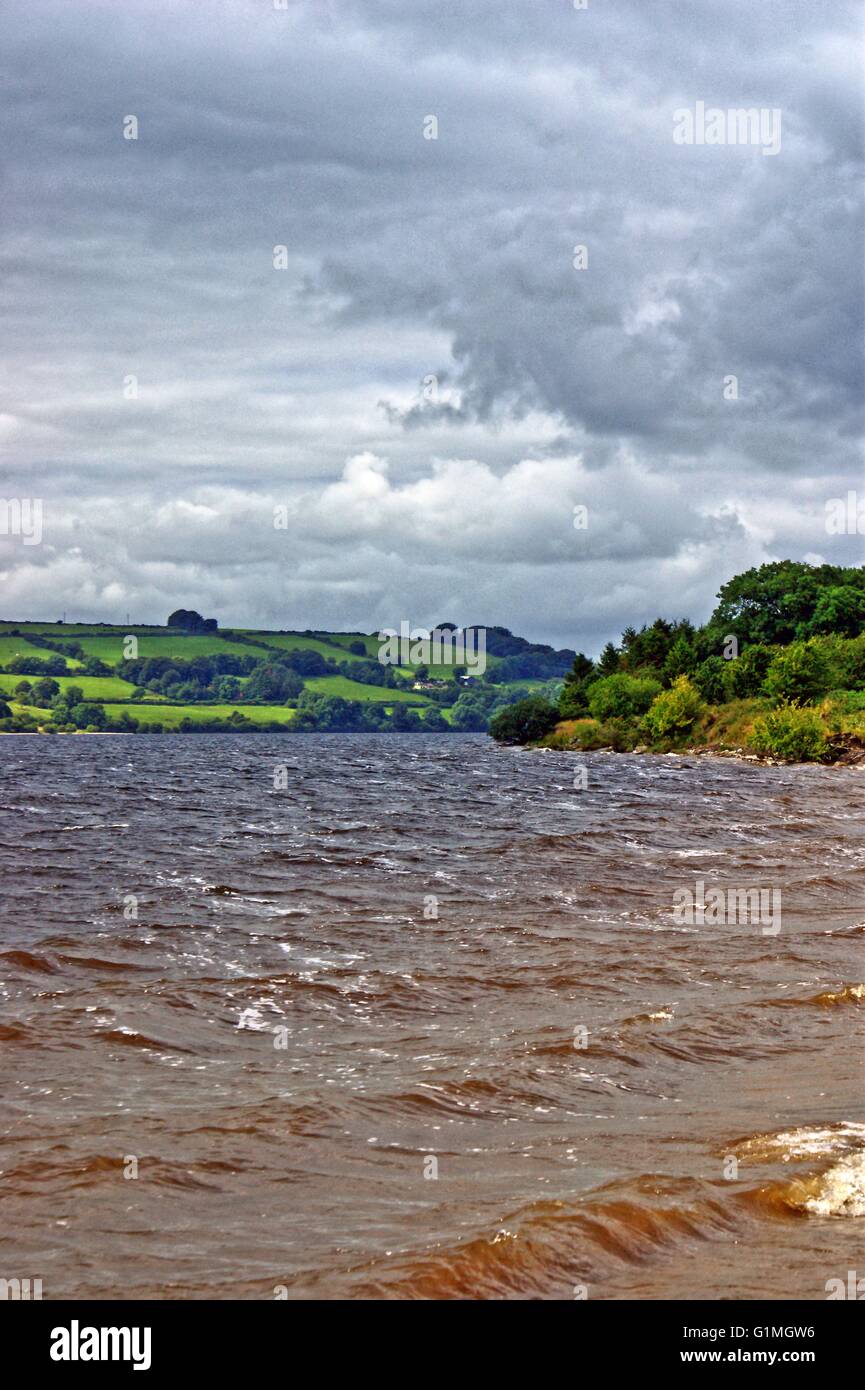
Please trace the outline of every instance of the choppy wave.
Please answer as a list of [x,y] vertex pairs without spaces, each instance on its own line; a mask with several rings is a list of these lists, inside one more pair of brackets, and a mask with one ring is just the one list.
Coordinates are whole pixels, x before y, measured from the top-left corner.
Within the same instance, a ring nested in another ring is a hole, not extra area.
[[[4,915],[0,933],[0,1045],[6,1049],[10,1106],[0,1122],[8,1255],[24,1267],[37,1248],[55,1295],[109,1297],[118,1281],[149,1296],[267,1297],[275,1282],[320,1297],[571,1298],[582,1283],[593,1297],[820,1297],[825,1283],[815,1223],[831,1221],[832,1246],[844,1268],[863,1213],[863,971],[861,775],[843,770],[739,767],[716,761],[586,755],[587,786],[572,792],[573,756],[500,751],[484,738],[162,736],[141,740],[115,765],[117,739],[10,740],[0,861]],[[777,936],[745,927],[678,927],[672,917],[673,892],[700,879],[720,887],[778,886],[784,907]],[[276,794],[271,770],[290,753],[292,791]],[[125,1154],[141,1159],[135,1184],[119,1175]]]

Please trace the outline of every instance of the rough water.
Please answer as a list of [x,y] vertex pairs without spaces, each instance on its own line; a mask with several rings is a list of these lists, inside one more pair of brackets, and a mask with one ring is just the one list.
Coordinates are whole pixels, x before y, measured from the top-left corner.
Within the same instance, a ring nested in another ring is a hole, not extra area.
[[[3,739],[0,962],[2,1278],[42,1278],[44,1298],[827,1298],[827,1282],[863,1266],[865,1118],[863,1091],[865,780],[859,770],[762,767],[720,760],[530,752],[498,748],[483,736],[166,736]],[[674,894],[712,889],[780,889],[780,912],[770,921],[679,921]]]

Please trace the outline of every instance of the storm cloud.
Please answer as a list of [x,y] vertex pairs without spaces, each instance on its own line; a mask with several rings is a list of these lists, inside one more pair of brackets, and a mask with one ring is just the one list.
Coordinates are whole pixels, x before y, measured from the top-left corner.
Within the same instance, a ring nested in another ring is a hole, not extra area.
[[[50,0],[4,7],[2,203],[4,361],[0,412],[4,497],[43,498],[43,544],[1,535],[2,617],[161,621],[176,606],[193,606],[239,626],[364,628],[445,620],[502,624],[534,638],[595,650],[627,624],[665,615],[705,618],[720,584],[738,569],[784,556],[861,564],[861,537],[826,534],[825,501],[862,487],[863,287],[861,16],[857,4],[775,0],[704,4],[495,0],[415,6],[396,0],[210,0],[126,0],[126,4]],[[696,105],[780,110],[780,149],[768,158],[757,145],[678,145],[673,113]],[[572,525],[576,506],[589,509],[585,531]]]

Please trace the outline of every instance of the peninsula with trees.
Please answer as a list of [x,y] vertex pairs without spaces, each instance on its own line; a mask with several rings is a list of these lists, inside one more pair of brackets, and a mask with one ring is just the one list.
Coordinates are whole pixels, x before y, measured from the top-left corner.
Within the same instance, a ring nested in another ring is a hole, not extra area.
[[94,733],[304,732],[489,733],[502,744],[536,744],[563,749],[632,752],[718,751],[777,761],[865,762],[865,568],[778,561],[734,576],[720,588],[715,609],[702,626],[682,616],[629,627],[594,660],[579,651],[532,642],[500,626],[483,627],[487,668],[477,676],[458,665],[391,664],[381,661],[379,633],[220,628],[218,621],[191,608],[173,611],[164,626],[22,621],[0,621],[0,733]]
[[684,618],[625,628],[619,644],[608,643],[596,663],[578,653],[555,702],[535,694],[493,714],[489,732],[500,742],[589,751],[645,752],[708,751],[733,753],[776,762],[811,761],[865,765],[865,568],[783,561],[748,570],[722,585],[712,617],[701,627]]

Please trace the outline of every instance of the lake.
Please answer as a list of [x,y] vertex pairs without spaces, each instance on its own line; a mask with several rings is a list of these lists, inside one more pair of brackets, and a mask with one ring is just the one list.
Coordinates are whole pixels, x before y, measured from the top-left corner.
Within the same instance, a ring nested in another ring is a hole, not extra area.
[[[2,1230],[0,1276],[42,1278],[44,1298],[826,1298],[827,1282],[861,1265],[860,1216],[865,1214],[865,1116],[862,1097],[865,781],[857,769],[758,766],[732,760],[526,751],[498,747],[485,736],[226,734],[4,738],[1,849]],[[731,909],[747,889],[775,895],[777,919]],[[715,915],[676,906],[711,899]]]

